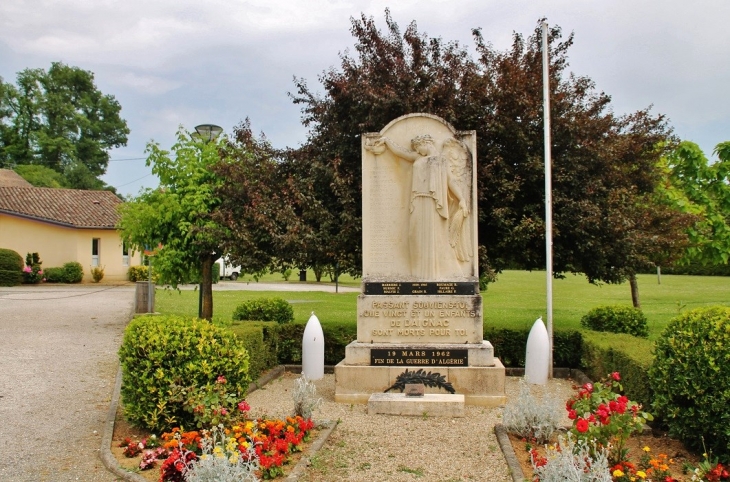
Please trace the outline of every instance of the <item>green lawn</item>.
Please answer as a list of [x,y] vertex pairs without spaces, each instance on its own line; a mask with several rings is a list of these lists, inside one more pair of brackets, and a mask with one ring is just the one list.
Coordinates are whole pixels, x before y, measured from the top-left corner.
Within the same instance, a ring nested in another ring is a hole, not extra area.
[[[730,277],[712,277],[663,275],[659,285],[656,275],[638,275],[638,282],[642,309],[648,320],[651,340],[657,337],[669,320],[681,311],[709,305],[730,305]],[[546,315],[546,277],[544,272],[507,271],[499,275],[499,279],[483,295],[485,324],[502,327],[530,327],[537,317]],[[565,279],[553,280],[553,324],[555,329],[565,328],[580,329],[580,318],[589,310],[599,305],[620,304],[631,306],[631,297],[629,284],[592,286],[583,276],[567,275]]]
[[[658,285],[656,275],[640,275],[638,279],[643,310],[649,322],[650,338],[655,339],[669,320],[683,310],[709,305],[730,305],[730,277],[710,277],[663,275]],[[523,328],[529,328],[538,316],[546,316],[546,281],[544,272],[505,271],[483,294],[485,324],[489,326]],[[322,323],[341,321],[356,322],[356,293],[253,291],[214,291],[214,321],[227,325],[236,306],[244,300],[262,296],[282,297],[293,304],[296,322],[305,323],[313,310]],[[629,284],[596,286],[588,283],[583,276],[568,275],[565,279],[553,281],[553,317],[555,329],[580,329],[580,317],[592,308],[606,304],[631,304]],[[158,288],[156,298],[156,311],[164,313],[172,313],[192,316],[198,313],[198,291],[166,291]],[[270,282],[285,282],[279,273],[261,280]],[[342,285],[359,286],[360,280],[346,277]],[[313,275],[309,272],[307,280],[314,280]],[[246,276],[237,282],[246,282]]]

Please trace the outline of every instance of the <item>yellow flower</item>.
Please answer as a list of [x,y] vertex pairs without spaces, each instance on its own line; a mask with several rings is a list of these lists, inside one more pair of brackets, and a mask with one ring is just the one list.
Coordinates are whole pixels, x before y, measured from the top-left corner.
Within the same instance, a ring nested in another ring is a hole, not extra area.
[[612,475],[616,478],[621,477],[625,475],[624,472],[619,469],[618,469],[614,471]]
[[236,464],[238,460],[238,452],[233,452],[229,458],[229,462],[232,464]]
[[640,470],[641,471],[637,471],[636,474],[639,478],[644,479],[646,478],[646,474],[645,472]]
[[648,453],[649,452],[652,450],[647,446],[644,446],[643,449],[643,451]]

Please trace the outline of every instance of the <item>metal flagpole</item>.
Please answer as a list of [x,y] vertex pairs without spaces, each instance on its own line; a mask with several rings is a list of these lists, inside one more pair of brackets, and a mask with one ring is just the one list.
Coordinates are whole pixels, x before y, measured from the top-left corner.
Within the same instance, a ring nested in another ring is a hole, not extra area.
[[543,108],[544,114],[544,146],[545,168],[545,209],[546,239],[546,271],[547,293],[547,329],[550,343],[549,354],[548,374],[549,378],[553,378],[553,294],[552,290],[553,274],[552,225],[551,167],[550,107],[549,95],[550,91],[549,81],[548,36],[548,24],[544,20],[541,25],[542,33],[543,90],[544,104]]

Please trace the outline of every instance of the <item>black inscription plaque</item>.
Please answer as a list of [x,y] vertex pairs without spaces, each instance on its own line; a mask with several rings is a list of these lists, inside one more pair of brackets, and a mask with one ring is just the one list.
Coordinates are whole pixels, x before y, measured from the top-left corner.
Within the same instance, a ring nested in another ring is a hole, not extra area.
[[479,294],[479,290],[478,283],[472,282],[364,282],[364,295],[474,295]]
[[451,366],[460,367],[468,367],[468,350],[462,349],[451,350],[431,349],[371,349],[371,366],[430,366],[447,367]]

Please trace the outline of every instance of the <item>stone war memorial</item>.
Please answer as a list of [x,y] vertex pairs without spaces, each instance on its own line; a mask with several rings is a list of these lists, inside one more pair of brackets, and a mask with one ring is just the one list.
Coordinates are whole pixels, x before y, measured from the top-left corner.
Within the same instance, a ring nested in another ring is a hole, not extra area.
[[345,359],[335,367],[336,386],[335,401],[347,403],[369,403],[369,410],[385,396],[403,396],[404,383],[419,384],[425,379],[425,398],[412,409],[402,408],[392,413],[419,415],[432,412],[429,401],[447,405],[456,400],[470,405],[495,406],[505,403],[505,370],[488,340],[483,340],[482,300],[479,290],[476,197],[476,135],[475,131],[459,132],[438,116],[420,113],[406,115],[393,120],[378,133],[367,133],[362,135],[362,206],[363,262],[362,292],[357,299],[357,339],[347,346]]

